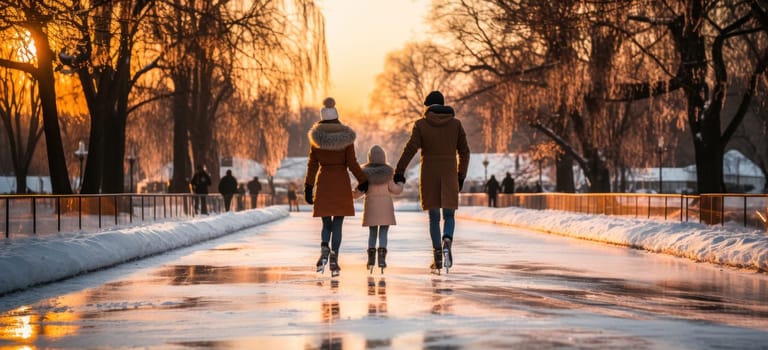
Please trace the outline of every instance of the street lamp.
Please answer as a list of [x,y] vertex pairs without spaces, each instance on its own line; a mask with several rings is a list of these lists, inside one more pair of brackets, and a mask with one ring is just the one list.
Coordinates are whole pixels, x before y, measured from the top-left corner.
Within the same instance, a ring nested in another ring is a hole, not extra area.
[[662,173],[664,145],[664,137],[660,136],[658,140],[657,150],[659,167],[659,194],[663,193],[663,177]]
[[482,163],[485,169],[484,181],[487,182],[487,169],[489,162],[487,158],[485,158]]
[[131,152],[128,156],[127,160],[129,161],[129,193],[133,193],[133,183],[134,165],[137,159],[135,152],[135,148],[131,146]]
[[84,142],[81,140],[79,143],[78,149],[74,152],[80,163],[79,174],[79,179],[77,188],[77,192],[79,193],[81,189],[82,184],[83,172],[83,162],[88,153],[88,151],[86,150]]

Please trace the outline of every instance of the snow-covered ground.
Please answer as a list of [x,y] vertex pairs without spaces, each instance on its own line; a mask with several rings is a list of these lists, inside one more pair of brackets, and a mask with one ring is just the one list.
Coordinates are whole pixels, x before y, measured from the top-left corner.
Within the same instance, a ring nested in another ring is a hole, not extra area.
[[124,228],[93,233],[64,233],[56,235],[22,239],[6,240],[0,249],[0,295],[34,285],[54,281],[132,260],[153,255],[218,237],[288,216],[288,211],[283,205],[265,208],[213,216],[205,216],[187,221],[176,221]]
[[[0,250],[0,295],[34,285],[58,280],[207,240],[288,216],[285,205],[194,219],[189,221],[160,223],[95,233],[67,234],[26,239],[6,240]],[[462,207],[456,212],[459,218],[485,221],[528,228],[554,234],[620,245],[689,258],[694,260],[764,271],[768,269],[768,238],[763,231],[749,231],[737,226],[710,226],[694,223],[676,223],[551,211],[540,211],[515,208]],[[396,204],[399,211],[418,211],[418,203],[406,202]],[[311,211],[310,207],[302,205],[302,211]],[[362,210],[358,202],[356,208]]]
[[768,237],[764,231],[749,230],[737,225],[713,226],[688,222],[668,222],[597,215],[588,215],[549,210],[544,211],[510,208],[462,207],[457,212],[457,217],[484,221],[527,228],[570,237],[626,246],[658,253],[664,253],[699,261],[764,271],[768,269]]

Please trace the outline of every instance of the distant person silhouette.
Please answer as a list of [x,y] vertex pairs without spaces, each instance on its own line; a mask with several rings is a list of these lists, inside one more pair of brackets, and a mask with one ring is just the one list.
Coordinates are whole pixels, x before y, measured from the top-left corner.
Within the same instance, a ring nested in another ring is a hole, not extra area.
[[230,211],[231,203],[233,197],[236,192],[237,194],[237,180],[232,174],[232,170],[227,170],[225,176],[221,178],[218,187],[219,192],[223,197],[224,201],[225,211]]
[[500,186],[494,175],[491,175],[490,179],[486,182],[485,186],[485,190],[488,196],[488,207],[497,207],[497,196],[500,189]]
[[197,169],[190,182],[194,195],[194,202],[195,212],[205,215],[208,215],[207,204],[208,187],[211,185],[211,179],[204,166],[197,166]]

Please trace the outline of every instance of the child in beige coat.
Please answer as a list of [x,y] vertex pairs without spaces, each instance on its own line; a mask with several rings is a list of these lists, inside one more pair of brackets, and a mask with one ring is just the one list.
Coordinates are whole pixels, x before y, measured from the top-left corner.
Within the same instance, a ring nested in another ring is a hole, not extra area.
[[[366,173],[369,185],[366,194],[355,190],[355,198],[365,195],[362,225],[369,227],[369,237],[367,253],[368,254],[367,267],[372,273],[375,263],[376,254],[378,256],[378,265],[382,270],[386,267],[387,239],[388,230],[390,225],[396,225],[392,195],[402,193],[404,184],[396,184],[392,179],[395,170],[386,163],[386,154],[380,146],[374,144],[368,152],[368,162],[362,166],[362,170]],[[376,247],[377,237],[379,242],[378,251]]]

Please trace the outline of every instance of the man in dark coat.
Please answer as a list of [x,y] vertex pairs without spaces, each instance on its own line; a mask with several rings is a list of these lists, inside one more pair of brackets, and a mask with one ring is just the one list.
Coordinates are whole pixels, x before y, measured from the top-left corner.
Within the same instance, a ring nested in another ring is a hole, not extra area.
[[229,211],[230,209],[232,199],[234,195],[238,190],[237,180],[232,174],[232,170],[227,170],[226,175],[222,177],[217,188],[222,195],[224,200],[225,211]]
[[247,183],[247,187],[250,194],[251,202],[251,208],[255,208],[257,207],[257,203],[259,192],[261,191],[262,187],[257,176],[253,176],[255,177]]
[[506,194],[514,194],[515,190],[515,187],[514,180],[509,172],[507,172],[506,175],[501,184],[502,192]]
[[203,166],[198,166],[197,169],[190,182],[194,195],[194,201],[195,211],[204,215],[208,215],[206,199],[208,193],[208,188],[211,184],[211,179]]
[[494,175],[491,175],[490,179],[486,182],[485,186],[486,192],[488,196],[488,207],[497,207],[497,195],[500,189],[500,186]]
[[[443,268],[443,256],[446,256],[445,267],[449,269],[452,265],[451,245],[453,240],[455,224],[454,215],[459,203],[459,193],[463,185],[468,170],[470,151],[462,124],[455,116],[453,108],[444,105],[444,97],[440,91],[431,91],[425,99],[424,104],[426,109],[422,118],[414,122],[410,137],[402,152],[396,167],[393,179],[394,183],[405,183],[404,172],[417,151],[421,150],[421,170],[419,186],[422,210],[428,211],[429,219],[429,231],[433,249],[433,261],[431,268],[438,271]],[[444,223],[442,237],[440,228],[441,210]]]

